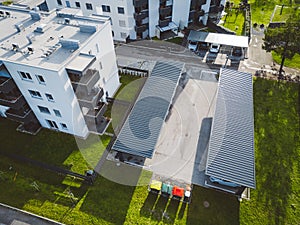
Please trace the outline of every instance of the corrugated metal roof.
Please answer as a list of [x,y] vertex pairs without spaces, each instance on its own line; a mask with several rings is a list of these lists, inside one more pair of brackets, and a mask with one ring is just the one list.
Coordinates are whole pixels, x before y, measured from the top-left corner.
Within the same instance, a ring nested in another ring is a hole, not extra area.
[[189,34],[188,39],[190,41],[203,42],[210,43],[214,43],[224,45],[239,47],[243,47],[247,48],[248,46],[248,42],[249,40],[247,36],[240,36],[228,34],[212,33],[200,31],[191,30]]
[[176,62],[157,62],[152,71],[151,75],[147,80],[133,108],[119,134],[116,141],[112,147],[112,149],[122,152],[124,152],[148,158],[152,158],[159,135],[164,121],[166,117],[180,77],[184,64]]
[[250,74],[227,69],[222,69],[219,84],[215,112],[213,120],[211,135],[210,139],[206,169],[206,174],[218,178],[236,183],[246,187],[255,188],[254,134],[253,99],[253,92],[252,75]]

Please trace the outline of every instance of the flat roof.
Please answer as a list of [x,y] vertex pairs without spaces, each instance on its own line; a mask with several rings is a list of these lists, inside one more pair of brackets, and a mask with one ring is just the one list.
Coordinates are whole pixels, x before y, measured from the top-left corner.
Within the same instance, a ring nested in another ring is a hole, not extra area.
[[228,34],[212,33],[200,31],[191,30],[189,34],[188,39],[190,41],[202,42],[211,43],[216,43],[218,44],[231,46],[248,48],[248,44],[249,40],[247,36],[240,36]]
[[85,70],[90,65],[95,61],[95,56],[91,55],[84,54],[80,54],[66,66],[67,69],[75,71],[79,71],[81,72]]
[[250,188],[255,188],[255,168],[254,145],[253,93],[252,74],[226,69],[221,69],[220,79],[218,89],[216,107],[214,115],[210,140],[208,151],[208,155],[206,169],[206,175],[229,181]]
[[157,62],[153,69],[151,74],[145,83],[143,88],[131,112],[127,118],[112,148],[114,150],[131,154],[147,158],[152,158],[154,153],[156,144],[163,124],[168,113],[178,83],[183,69],[184,64],[176,62]]
[[[52,70],[58,70],[70,60],[70,56],[78,54],[81,48],[100,28],[104,23],[108,23],[108,19],[103,17],[85,17],[81,15],[79,10],[64,9],[58,12],[53,11],[49,13],[43,12],[27,10],[23,8],[0,6],[0,11],[9,13],[9,16],[0,17],[0,25],[1,29],[0,36],[0,59],[38,67],[42,67]],[[69,45],[68,47],[62,46],[62,40]],[[13,50],[13,45],[18,45],[17,49]],[[29,52],[28,47],[34,50],[33,52]],[[68,43],[66,42],[73,42],[73,45]],[[36,16],[35,20],[31,15]]]

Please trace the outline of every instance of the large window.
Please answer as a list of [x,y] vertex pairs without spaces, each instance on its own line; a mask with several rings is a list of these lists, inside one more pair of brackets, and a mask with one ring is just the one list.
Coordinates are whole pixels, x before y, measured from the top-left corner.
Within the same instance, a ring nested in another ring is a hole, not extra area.
[[80,8],[80,2],[75,2],[75,6],[78,8]]
[[119,7],[117,8],[118,10],[119,15],[120,14],[124,14],[125,12],[124,8],[123,7]]
[[35,98],[42,99],[42,97],[40,93],[40,92],[32,90],[28,90],[31,96],[31,97]]
[[30,74],[26,72],[18,71],[18,72],[20,75],[22,80],[25,80],[32,81],[32,78]]
[[45,81],[42,75],[36,75],[36,77],[39,83],[41,84],[45,84]]
[[57,0],[57,4],[61,6],[62,5],[62,1],[61,0]]
[[58,127],[55,121],[47,120],[46,121],[49,127],[54,129],[58,129]]
[[86,3],[86,9],[89,10],[93,10],[93,7],[91,3]]
[[53,102],[54,102],[54,99],[52,95],[47,93],[45,95],[48,101]]
[[111,12],[110,7],[111,6],[106,5],[102,5],[102,11],[105,12]]
[[38,107],[40,111],[40,112],[48,114],[51,114],[48,108],[43,106],[38,106]]
[[59,110],[53,109],[54,112],[57,117],[61,117],[61,114]]

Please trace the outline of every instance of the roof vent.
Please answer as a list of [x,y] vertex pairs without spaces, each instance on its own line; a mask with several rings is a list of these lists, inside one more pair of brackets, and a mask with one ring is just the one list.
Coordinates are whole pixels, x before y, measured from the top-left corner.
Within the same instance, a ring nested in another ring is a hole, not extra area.
[[29,43],[32,44],[32,41],[36,40],[35,39],[35,37],[33,33],[30,33],[26,35],[26,37]]
[[64,18],[64,24],[70,24],[70,19],[68,18]]
[[39,12],[35,11],[30,11],[30,13],[32,20],[40,20],[41,18],[41,16]]
[[96,31],[96,26],[92,25],[80,24],[79,26],[80,28],[80,32],[87,33],[95,33]]
[[67,39],[61,38],[59,41],[59,42],[63,48],[76,50],[77,49],[79,48],[79,44],[80,44],[79,40],[73,39]]
[[43,33],[48,29],[50,28],[46,25],[48,24],[41,24],[37,27],[36,28],[34,31],[34,32]]
[[25,29],[23,23],[17,23],[16,25],[15,23],[15,28],[16,28],[18,32],[24,31]]
[[12,43],[12,50],[16,52],[17,51],[19,50],[19,45],[15,43]]
[[33,47],[29,46],[27,47],[28,51],[29,54],[33,54],[34,51]]

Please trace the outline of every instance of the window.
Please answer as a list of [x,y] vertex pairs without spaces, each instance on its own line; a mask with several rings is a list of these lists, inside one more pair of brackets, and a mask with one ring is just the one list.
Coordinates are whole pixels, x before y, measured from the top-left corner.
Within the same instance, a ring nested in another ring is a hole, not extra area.
[[102,5],[102,11],[105,12],[111,12],[110,7],[111,6],[106,5]]
[[32,78],[30,74],[26,72],[23,72],[19,71],[19,73],[21,77],[22,80],[28,80],[32,81]]
[[102,62],[99,62],[99,65],[101,67],[99,67],[101,71],[103,69]]
[[93,8],[91,3],[86,3],[86,9],[89,10],[93,10]]
[[35,98],[42,99],[42,97],[40,93],[40,92],[32,90],[28,90],[31,96],[31,97]]
[[125,12],[123,7],[119,7],[117,8],[118,10],[119,15],[120,14],[124,14]]
[[114,37],[114,31],[112,31],[112,37]]
[[121,27],[125,27],[126,26],[125,21],[126,20],[119,20],[119,26]]
[[68,129],[66,124],[62,123],[60,123],[60,124],[62,128],[63,129],[67,130]]
[[48,101],[54,102],[54,99],[52,95],[47,93],[45,95]]
[[80,2],[75,2],[75,6],[78,8],[80,8]]
[[57,4],[61,6],[62,5],[62,1],[61,0],[57,0]]
[[53,109],[54,112],[57,117],[61,117],[61,114],[59,110]]
[[41,84],[45,84],[45,81],[42,75],[36,75],[36,77],[39,83]]
[[47,107],[39,106],[38,107],[40,111],[40,112],[48,114],[51,114],[48,108]]
[[58,127],[55,121],[47,120],[46,121],[49,127],[54,129],[58,129]]
[[121,38],[127,38],[127,33],[121,32],[120,35],[121,33]]

